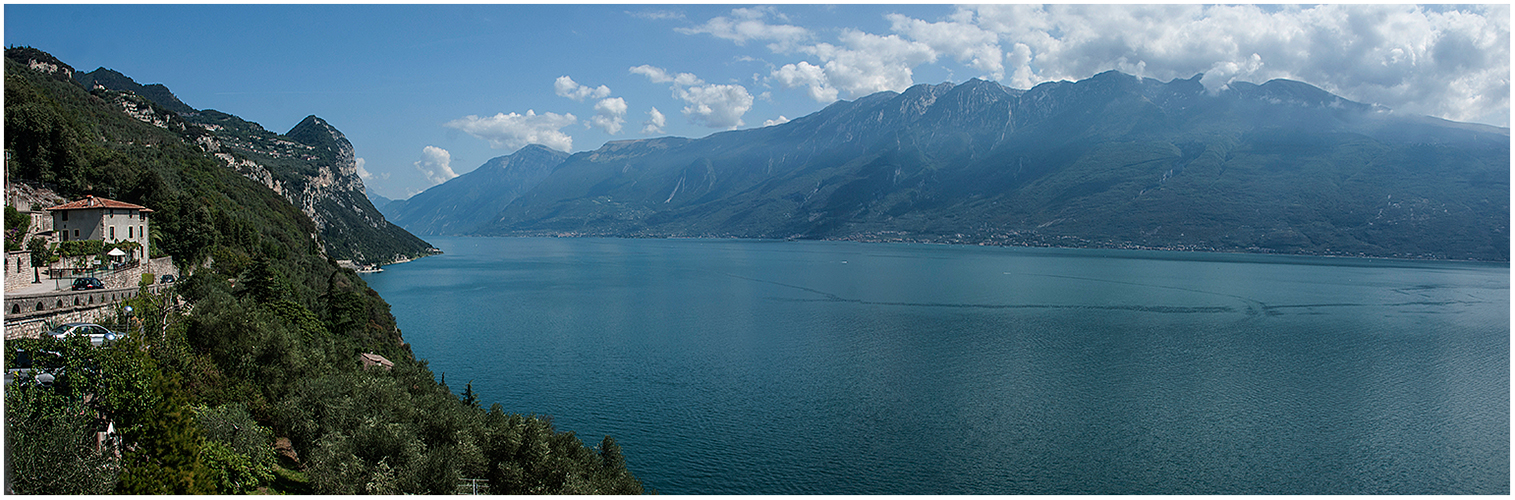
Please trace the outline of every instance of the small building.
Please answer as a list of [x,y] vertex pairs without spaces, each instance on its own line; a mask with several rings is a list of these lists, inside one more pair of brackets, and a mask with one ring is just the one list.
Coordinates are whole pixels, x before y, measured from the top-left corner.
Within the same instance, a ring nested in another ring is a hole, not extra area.
[[375,353],[361,353],[360,357],[362,364],[365,369],[373,367],[379,367],[386,370],[389,370],[393,368],[393,362],[382,356]]
[[102,240],[109,244],[125,241],[137,242],[141,247],[132,251],[131,260],[146,261],[149,257],[149,214],[154,211],[143,206],[92,196],[86,198],[44,209],[52,214],[53,227],[58,241],[89,240]]

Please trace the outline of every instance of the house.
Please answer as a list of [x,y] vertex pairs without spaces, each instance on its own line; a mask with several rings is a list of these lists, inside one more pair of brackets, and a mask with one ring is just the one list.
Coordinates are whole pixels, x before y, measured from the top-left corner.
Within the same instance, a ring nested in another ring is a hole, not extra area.
[[149,214],[154,211],[143,206],[92,196],[86,198],[44,209],[52,214],[53,227],[58,241],[89,240],[102,240],[108,245],[124,241],[136,242],[141,246],[128,256],[133,260],[147,260],[149,255]]

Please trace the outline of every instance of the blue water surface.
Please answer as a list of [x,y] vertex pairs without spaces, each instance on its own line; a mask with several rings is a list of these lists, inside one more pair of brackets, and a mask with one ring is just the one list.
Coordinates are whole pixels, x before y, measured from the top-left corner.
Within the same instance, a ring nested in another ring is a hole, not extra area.
[[545,415],[592,446],[609,434],[621,444],[633,473],[658,492],[677,494],[1504,494],[1510,493],[1509,266],[1488,264],[1165,252],[770,241],[528,238],[430,238],[444,253],[364,276],[390,304],[408,343],[458,393],[468,381],[486,403],[501,403],[507,412]]

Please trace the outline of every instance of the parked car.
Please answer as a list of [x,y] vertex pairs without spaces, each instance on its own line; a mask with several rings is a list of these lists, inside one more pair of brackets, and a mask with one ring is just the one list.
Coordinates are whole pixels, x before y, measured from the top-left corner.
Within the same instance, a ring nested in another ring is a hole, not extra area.
[[76,291],[82,290],[103,289],[106,287],[97,278],[91,277],[81,277],[75,279],[70,289]]
[[48,334],[59,339],[63,339],[71,335],[82,335],[87,336],[91,344],[96,347],[112,344],[124,335],[123,333],[115,332],[97,324],[87,323],[65,323],[54,328]]
[[52,386],[62,373],[63,369],[62,359],[60,353],[49,351],[38,351],[34,352],[23,349],[16,349],[14,358],[6,368],[4,379],[4,385],[10,385],[19,381],[23,383],[35,383],[48,387]]
[[176,281],[176,277],[173,275],[164,275],[160,278],[159,282],[165,284],[173,283]]

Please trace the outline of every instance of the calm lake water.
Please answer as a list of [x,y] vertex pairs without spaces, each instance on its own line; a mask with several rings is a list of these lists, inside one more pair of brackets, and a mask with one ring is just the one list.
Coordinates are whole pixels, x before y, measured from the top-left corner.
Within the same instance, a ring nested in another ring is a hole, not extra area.
[[428,238],[446,252],[365,277],[388,302],[413,350],[458,393],[469,380],[486,403],[500,402],[508,412],[545,415],[592,446],[608,433],[622,445],[631,470],[647,485],[667,494],[1188,494],[1286,493],[1291,494],[1508,494],[1510,490],[1510,310],[1509,265],[1157,252],[804,242],[515,238]]

